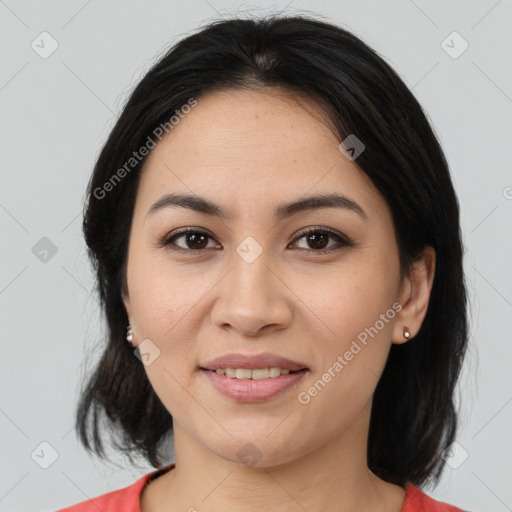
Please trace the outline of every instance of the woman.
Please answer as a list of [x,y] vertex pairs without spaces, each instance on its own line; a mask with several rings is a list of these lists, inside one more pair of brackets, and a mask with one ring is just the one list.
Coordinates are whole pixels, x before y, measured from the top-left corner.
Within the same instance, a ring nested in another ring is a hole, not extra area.
[[[108,325],[108,338],[100,362],[83,391],[77,411],[78,432],[84,447],[104,457],[100,420],[106,420],[118,448],[130,456],[140,454],[156,469],[130,486],[62,510],[188,511],[243,510],[347,510],[399,512],[461,510],[428,497],[419,486],[439,481],[446,452],[454,440],[458,425],[453,396],[467,345],[466,290],[458,204],[445,157],[422,108],[395,72],[365,43],[341,27],[304,17],[275,16],[257,20],[235,19],[214,22],[179,42],[149,71],[135,89],[100,154],[90,181],[83,228]],[[174,462],[166,443],[174,442]]]

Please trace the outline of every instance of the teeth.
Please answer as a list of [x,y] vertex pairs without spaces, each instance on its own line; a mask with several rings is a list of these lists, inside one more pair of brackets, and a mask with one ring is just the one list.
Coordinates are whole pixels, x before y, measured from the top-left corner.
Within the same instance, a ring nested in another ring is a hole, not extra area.
[[238,379],[250,379],[252,375],[252,370],[250,369],[236,369],[235,372],[235,377]]
[[269,370],[268,368],[265,368],[261,369],[249,370],[250,376],[251,378],[256,380],[259,379],[264,379],[269,378]]
[[[269,377],[278,377],[281,373],[281,369],[276,367],[272,367],[270,368],[269,369]],[[285,369],[284,371],[286,371]]]
[[262,379],[279,377],[281,375],[286,375],[290,373],[290,369],[282,369],[278,367],[271,367],[269,368],[252,369],[232,368],[226,368],[224,369],[220,368],[214,371],[220,375],[224,375],[230,378],[259,380]]

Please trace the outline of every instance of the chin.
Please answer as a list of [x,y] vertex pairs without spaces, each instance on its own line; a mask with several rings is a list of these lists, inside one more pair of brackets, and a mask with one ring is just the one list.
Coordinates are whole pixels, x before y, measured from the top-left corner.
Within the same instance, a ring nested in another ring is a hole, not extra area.
[[256,435],[257,434],[234,436],[221,445],[217,445],[209,448],[218,456],[230,462],[240,464],[249,468],[268,468],[278,466],[292,462],[306,453],[307,451],[304,447],[300,448],[289,442],[290,437],[282,436],[271,439],[272,434],[268,435],[268,430],[264,434]]

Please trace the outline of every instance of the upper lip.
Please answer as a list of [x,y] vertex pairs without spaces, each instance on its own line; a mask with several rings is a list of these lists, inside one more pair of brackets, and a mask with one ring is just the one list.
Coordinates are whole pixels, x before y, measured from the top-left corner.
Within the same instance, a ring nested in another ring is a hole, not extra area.
[[213,371],[220,368],[237,368],[254,369],[274,367],[278,367],[282,369],[288,369],[292,371],[307,369],[305,364],[271,353],[250,354],[238,353],[227,353],[208,361],[200,366],[201,368]]

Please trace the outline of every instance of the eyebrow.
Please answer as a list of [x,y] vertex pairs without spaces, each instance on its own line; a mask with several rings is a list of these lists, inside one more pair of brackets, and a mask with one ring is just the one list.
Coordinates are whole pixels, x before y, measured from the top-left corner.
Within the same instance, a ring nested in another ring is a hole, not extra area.
[[[323,208],[339,208],[355,212],[368,222],[368,216],[361,206],[354,200],[344,195],[336,194],[321,194],[317,195],[303,197],[291,202],[282,204],[277,207],[275,211],[275,217],[277,221],[281,221],[294,215],[317,210]],[[146,214],[146,218],[151,215],[166,208],[179,207],[193,210],[200,213],[225,219],[231,218],[231,215],[226,212],[223,208],[212,201],[196,195],[184,194],[167,194],[163,196],[151,206]]]

